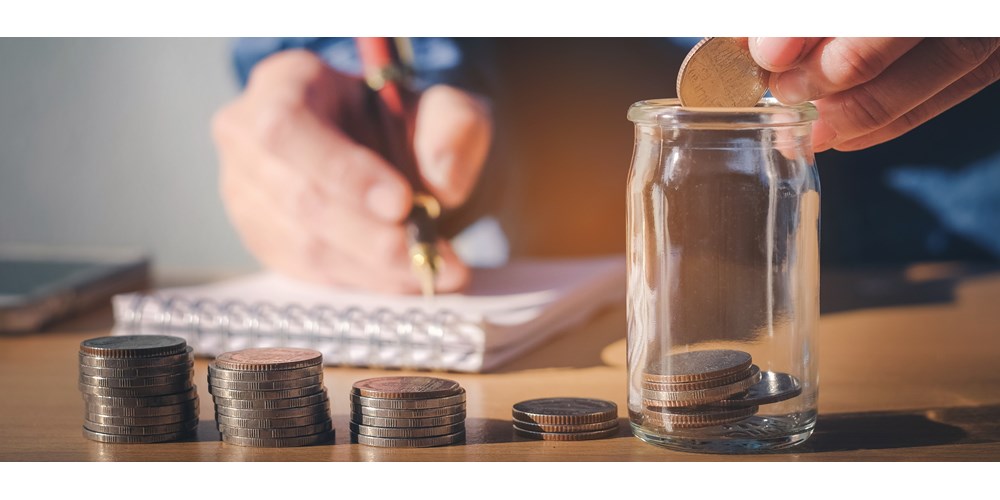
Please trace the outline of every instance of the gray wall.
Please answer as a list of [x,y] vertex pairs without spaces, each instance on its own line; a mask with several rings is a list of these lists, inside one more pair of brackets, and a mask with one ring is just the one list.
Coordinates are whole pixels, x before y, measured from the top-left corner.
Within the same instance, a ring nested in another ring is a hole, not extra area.
[[0,243],[137,247],[150,251],[159,272],[230,272],[256,267],[226,219],[217,191],[217,165],[208,127],[212,112],[238,93],[228,56],[228,39],[4,39],[0,41]]

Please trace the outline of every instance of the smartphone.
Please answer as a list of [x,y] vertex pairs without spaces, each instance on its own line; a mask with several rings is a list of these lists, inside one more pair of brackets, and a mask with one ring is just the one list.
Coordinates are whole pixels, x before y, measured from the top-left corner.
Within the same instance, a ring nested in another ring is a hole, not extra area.
[[0,333],[27,332],[38,330],[59,319],[108,303],[113,295],[148,288],[150,279],[150,259],[140,251],[116,249],[81,249],[0,245]]

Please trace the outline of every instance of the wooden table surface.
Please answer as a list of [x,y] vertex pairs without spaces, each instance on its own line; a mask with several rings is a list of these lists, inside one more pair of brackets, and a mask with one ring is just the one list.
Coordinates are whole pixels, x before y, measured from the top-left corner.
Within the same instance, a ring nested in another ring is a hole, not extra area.
[[[83,405],[77,386],[77,353],[80,340],[109,333],[111,312],[105,308],[34,334],[0,337],[0,378],[3,394],[0,416],[0,461],[636,461],[843,461],[874,460],[995,461],[1000,459],[1000,270],[928,264],[894,272],[824,272],[824,310],[819,326],[820,412],[816,433],[803,446],[764,455],[713,455],[676,452],[646,444],[631,436],[627,419],[621,418],[620,436],[600,441],[555,443],[524,440],[511,436],[510,407],[517,401],[544,396],[586,396],[616,401],[624,418],[626,403],[624,306],[605,310],[584,327],[568,332],[493,374],[447,374],[468,389],[466,444],[432,449],[382,449],[348,443],[349,388],[355,380],[395,372],[330,367],[324,370],[337,434],[335,444],[305,448],[259,449],[224,445],[215,431],[211,398],[200,385],[201,421],[196,438],[187,441],[147,445],[114,445],[92,442],[81,437]],[[196,360],[196,381],[207,378],[207,359]]]

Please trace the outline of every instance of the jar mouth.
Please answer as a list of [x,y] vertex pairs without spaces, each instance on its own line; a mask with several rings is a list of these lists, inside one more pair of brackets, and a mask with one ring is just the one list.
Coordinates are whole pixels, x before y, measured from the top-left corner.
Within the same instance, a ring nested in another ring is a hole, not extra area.
[[630,121],[639,124],[648,124],[671,128],[710,129],[745,129],[799,126],[808,124],[816,120],[818,113],[814,105],[808,102],[795,105],[786,105],[771,97],[761,99],[756,106],[736,108],[724,107],[713,108],[697,107],[683,107],[677,98],[644,100],[635,103],[629,108],[627,116]]

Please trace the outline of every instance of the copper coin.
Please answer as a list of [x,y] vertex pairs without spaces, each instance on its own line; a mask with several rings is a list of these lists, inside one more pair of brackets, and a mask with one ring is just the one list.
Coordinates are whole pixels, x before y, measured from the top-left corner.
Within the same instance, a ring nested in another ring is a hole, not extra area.
[[136,407],[158,407],[178,404],[197,399],[197,387],[194,386],[189,389],[172,394],[158,396],[140,397],[124,397],[100,396],[84,393],[83,398],[86,404],[90,405],[99,406]]
[[216,367],[214,362],[208,364],[208,376],[214,380],[240,381],[244,382],[288,380],[314,376],[323,374],[323,365],[308,366],[304,368],[274,371],[227,370]]
[[164,356],[144,358],[114,358],[89,355],[81,352],[78,356],[81,365],[86,366],[100,368],[131,369],[158,367],[173,365],[184,363],[193,363],[193,358],[191,354],[194,348],[188,346],[181,353]]
[[180,337],[157,335],[126,335],[122,336],[108,336],[88,339],[80,343],[80,352],[86,355],[109,358],[143,358],[169,356],[183,353],[187,347],[186,341]]
[[465,404],[461,403],[454,405],[434,408],[414,409],[401,409],[379,408],[360,405],[352,403],[351,408],[352,416],[367,416],[385,418],[414,418],[419,419],[448,416],[466,412],[466,408]]
[[308,377],[284,380],[268,381],[237,381],[218,379],[209,376],[208,380],[211,387],[232,390],[255,391],[264,391],[294,389],[315,385],[322,384],[323,380],[322,374]]
[[585,398],[544,398],[524,401],[514,404],[512,410],[513,419],[540,424],[571,425],[608,421],[617,418],[617,405],[609,401]]
[[651,423],[658,426],[676,428],[700,428],[736,422],[752,416],[758,412],[758,406],[750,406],[752,407],[711,409],[696,408],[688,409],[645,408],[643,414],[647,423]]
[[193,387],[192,382],[190,378],[185,378],[178,382],[167,384],[154,386],[131,388],[121,388],[99,387],[82,383],[78,384],[79,390],[86,395],[104,397],[127,398],[144,398],[170,395],[188,390]]
[[514,426],[523,430],[534,432],[563,433],[575,433],[599,431],[618,427],[618,418],[607,421],[583,424],[565,425],[545,424],[541,424],[513,419]]
[[257,418],[242,418],[226,416],[227,415],[216,414],[215,419],[218,425],[222,426],[254,429],[300,427],[330,421],[331,417],[328,411],[320,411],[312,414],[294,417],[282,418],[269,418],[265,419]]
[[678,383],[658,383],[646,381],[642,382],[642,389],[654,391],[672,392],[701,390],[731,384],[745,379],[752,376],[753,366],[744,370],[728,375],[709,379],[701,381]]
[[198,416],[197,408],[193,408],[186,412],[159,416],[137,417],[103,415],[90,412],[86,412],[84,417],[86,422],[87,421],[102,425],[117,426],[142,427],[159,425],[174,424],[188,421]]
[[727,376],[748,369],[752,363],[752,359],[749,353],[736,350],[701,350],[670,355],[656,361],[649,366],[643,376],[644,382],[671,384],[701,381]]
[[218,426],[219,431],[224,435],[252,438],[265,439],[291,438],[312,435],[332,430],[332,422],[328,420],[319,423],[295,427],[279,428],[245,428],[221,425]]
[[318,403],[329,401],[325,387],[318,393],[307,396],[285,399],[233,399],[224,397],[214,396],[213,400],[216,406],[223,406],[236,409],[255,409],[259,410],[268,409],[278,409],[293,408],[314,405]]
[[209,385],[208,392],[216,397],[226,398],[236,400],[288,399],[305,397],[321,393],[324,389],[323,384],[317,384],[293,389],[259,391],[223,389]]
[[309,446],[328,443],[334,440],[335,436],[335,431],[331,430],[310,435],[286,438],[257,438],[237,436],[229,434],[222,434],[222,441],[227,444],[249,447],[268,447],[268,448]]
[[87,439],[103,443],[126,444],[145,444],[175,441],[189,437],[194,434],[194,429],[164,434],[150,435],[131,435],[109,434],[92,431],[84,427],[83,430],[83,436]]
[[801,394],[802,390],[801,384],[797,378],[789,374],[768,371],[763,373],[760,381],[749,388],[745,395],[737,397],[731,397],[711,404],[711,406],[728,407],[739,407],[765,405],[793,398]]
[[586,432],[557,433],[553,432],[537,432],[519,428],[516,424],[512,429],[516,435],[529,439],[552,441],[576,441],[602,439],[608,438],[616,436],[619,432],[618,427],[601,430]]
[[168,434],[189,431],[197,427],[199,421],[197,417],[177,423],[157,425],[145,426],[104,425],[84,420],[84,427],[91,431],[106,434],[129,435],[145,435]]
[[142,367],[132,368],[104,368],[80,364],[79,369],[80,375],[95,377],[118,378],[145,378],[163,376],[167,376],[179,373],[185,373],[194,369],[194,363],[189,360],[185,360],[180,363],[161,366]]
[[252,348],[236,351],[223,353],[217,357],[214,362],[216,368],[227,370],[237,370],[266,371],[299,369],[322,364],[322,355],[319,351],[308,349],[280,347],[272,348]]
[[84,408],[86,412],[99,415],[121,417],[138,417],[140,418],[161,416],[189,412],[198,413],[199,405],[198,399],[192,399],[187,401],[175,404],[159,406],[139,407],[107,406],[90,404],[86,404]]
[[751,107],[756,105],[768,89],[769,72],[757,65],[751,55],[746,38],[718,37],[710,37],[704,39],[692,48],[682,63],[678,75],[676,86],[677,94],[683,106],[690,107]]
[[451,406],[465,403],[466,399],[466,394],[464,389],[459,389],[458,393],[452,396],[438,398],[422,399],[404,399],[372,398],[351,394],[350,396],[352,403],[356,405],[376,408],[393,409],[424,409]]
[[151,377],[102,377],[96,376],[80,375],[78,379],[79,383],[95,387],[124,388],[138,388],[176,384],[193,379],[193,370],[167,375]]
[[457,444],[465,441],[465,430],[448,435],[424,438],[383,438],[358,434],[354,432],[350,433],[352,443],[356,443],[375,447],[398,448],[415,448],[443,446]]
[[215,411],[217,416],[224,416],[236,418],[251,419],[281,419],[299,417],[317,414],[330,414],[329,401],[325,400],[316,404],[291,408],[267,409],[243,409],[233,408],[217,405]]
[[732,384],[699,390],[671,392],[642,390],[643,404],[647,406],[660,407],[687,407],[704,405],[722,400],[744,391],[760,381],[761,375],[759,368],[752,364],[751,371],[751,376]]
[[425,399],[446,397],[457,394],[461,388],[457,382],[450,380],[432,377],[414,376],[401,376],[397,377],[386,377],[372,378],[359,381],[353,384],[352,393],[362,397],[392,399]]
[[410,439],[443,436],[453,434],[460,431],[464,431],[464,421],[459,423],[449,425],[429,427],[403,427],[399,428],[381,427],[363,425],[353,422],[349,423],[351,432],[356,434],[384,438],[399,438]]
[[441,417],[419,418],[387,418],[362,415],[352,414],[350,422],[362,425],[378,427],[406,428],[438,427],[451,425],[464,422],[466,417],[466,413],[463,412],[455,414]]

